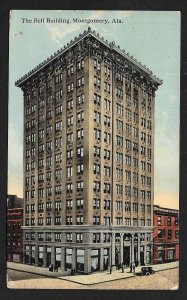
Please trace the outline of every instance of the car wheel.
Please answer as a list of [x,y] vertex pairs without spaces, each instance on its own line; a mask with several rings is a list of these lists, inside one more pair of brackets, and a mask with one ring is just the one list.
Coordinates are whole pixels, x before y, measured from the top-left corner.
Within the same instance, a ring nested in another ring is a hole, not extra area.
[[148,272],[146,272],[146,276],[150,275],[150,273]]

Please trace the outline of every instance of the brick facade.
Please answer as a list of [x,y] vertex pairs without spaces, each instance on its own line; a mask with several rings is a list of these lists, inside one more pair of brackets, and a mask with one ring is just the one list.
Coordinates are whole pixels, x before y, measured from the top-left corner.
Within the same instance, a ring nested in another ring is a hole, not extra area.
[[153,259],[154,263],[162,263],[169,262],[177,260],[179,260],[179,214],[178,210],[160,207],[155,205],[154,208],[154,224],[155,228],[153,234],[154,250]]
[[72,268],[79,272],[87,273],[108,268],[123,262],[127,265],[131,263],[144,264],[152,262],[153,204],[154,194],[153,180],[154,176],[154,112],[155,92],[162,81],[157,78],[147,69],[123,51],[113,43],[109,43],[89,28],[73,41],[19,80],[16,85],[22,89],[24,98],[24,170],[25,174],[24,195],[24,262],[47,267],[51,263],[63,269]]

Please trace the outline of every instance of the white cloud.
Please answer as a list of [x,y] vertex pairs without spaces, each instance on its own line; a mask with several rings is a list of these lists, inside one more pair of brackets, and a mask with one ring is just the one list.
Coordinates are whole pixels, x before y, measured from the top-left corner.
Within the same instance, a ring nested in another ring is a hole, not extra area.
[[[62,47],[64,43],[62,40],[64,38],[68,35],[76,32],[81,30],[81,28],[85,28],[86,25],[91,25],[92,28],[97,28],[97,23],[90,24],[82,23],[58,24],[44,23],[45,27],[49,34],[49,35],[54,42],[58,44],[58,46]],[[115,12],[100,10],[94,10],[96,11],[87,12],[89,13],[85,16],[84,12],[82,10],[82,16],[80,11],[75,11],[75,14],[74,18],[78,17],[79,18],[93,19],[106,18],[121,18],[128,17],[132,15],[133,11],[113,11]],[[113,32],[109,31],[106,26],[103,26],[102,31],[100,28],[100,33],[103,34],[107,34],[113,36]],[[79,15],[77,14],[76,13],[80,13]]]

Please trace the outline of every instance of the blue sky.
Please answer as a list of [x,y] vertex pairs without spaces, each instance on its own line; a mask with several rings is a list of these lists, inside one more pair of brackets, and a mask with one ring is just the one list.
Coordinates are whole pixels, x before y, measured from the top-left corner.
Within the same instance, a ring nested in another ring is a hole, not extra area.
[[[21,10],[11,12],[10,21],[10,52],[9,83],[9,139],[8,162],[8,193],[15,194],[19,196],[23,196],[22,188],[23,180],[23,101],[22,92],[20,88],[15,87],[14,83],[22,76],[66,44],[77,35],[87,29],[89,25],[109,41],[113,41],[123,49],[130,54],[144,65],[151,69],[155,75],[163,80],[163,85],[161,85],[156,93],[155,118],[155,204],[169,207],[178,208],[179,188],[179,118],[180,94],[180,12],[126,11],[36,11],[32,10],[28,11]],[[71,21],[75,18],[84,19],[104,19],[108,20],[108,24],[94,24],[72,23],[68,24],[52,23],[23,23],[22,18],[34,19],[35,18],[60,18]],[[113,18],[123,21],[123,23],[112,23]]]

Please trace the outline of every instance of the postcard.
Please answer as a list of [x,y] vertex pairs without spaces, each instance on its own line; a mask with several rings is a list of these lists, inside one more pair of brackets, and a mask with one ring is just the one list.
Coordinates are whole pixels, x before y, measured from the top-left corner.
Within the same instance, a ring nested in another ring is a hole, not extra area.
[[100,289],[129,290],[178,290],[179,278],[179,118],[180,94],[180,11],[168,11],[46,10],[11,10],[10,15],[9,52],[9,111],[8,166],[7,229],[7,287],[14,289]]

